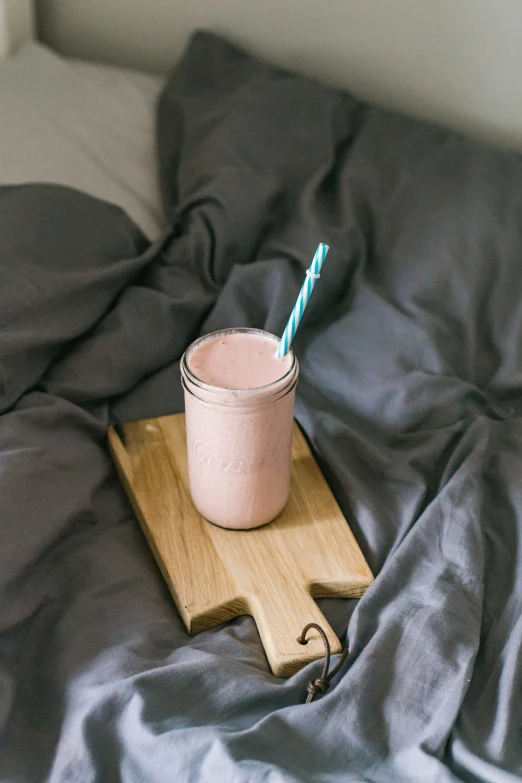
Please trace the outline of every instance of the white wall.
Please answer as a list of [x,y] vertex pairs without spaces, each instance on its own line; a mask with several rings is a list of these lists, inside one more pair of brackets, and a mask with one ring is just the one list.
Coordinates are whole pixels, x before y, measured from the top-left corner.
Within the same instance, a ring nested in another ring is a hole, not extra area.
[[220,32],[274,62],[288,66],[349,89],[362,97],[429,119],[433,119],[489,140],[522,148],[522,0],[80,0],[37,0],[41,37],[63,53],[164,72],[177,60],[191,30],[200,27]]
[[33,36],[34,32],[34,6],[32,0],[0,0],[0,60],[8,55],[24,40]]

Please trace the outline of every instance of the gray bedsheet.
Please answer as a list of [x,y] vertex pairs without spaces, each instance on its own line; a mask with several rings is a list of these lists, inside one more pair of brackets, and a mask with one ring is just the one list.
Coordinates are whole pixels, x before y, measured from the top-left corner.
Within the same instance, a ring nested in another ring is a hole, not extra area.
[[[171,230],[151,247],[121,210],[66,188],[41,185],[0,188],[0,777],[8,782],[191,783],[401,781],[516,781],[522,777],[522,159],[514,154],[491,151],[444,130],[363,104],[349,96],[264,65],[211,34],[197,34],[165,89],[158,109],[158,157],[163,199]],[[321,669],[317,662],[287,681],[271,676],[253,620],[247,616],[191,638],[186,633],[118,482],[106,448],[106,424],[182,410],[178,363],[183,349],[196,334],[222,326],[250,324],[280,333],[319,240],[332,246],[295,344],[302,365],[296,414],[377,578],[362,600],[321,600],[326,615],[351,652],[328,694],[305,706],[306,682]]]

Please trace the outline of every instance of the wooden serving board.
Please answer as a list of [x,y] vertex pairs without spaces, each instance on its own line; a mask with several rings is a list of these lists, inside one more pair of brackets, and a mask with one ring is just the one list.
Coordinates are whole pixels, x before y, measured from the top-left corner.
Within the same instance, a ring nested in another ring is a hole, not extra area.
[[333,654],[341,652],[341,644],[313,599],[320,597],[359,597],[373,580],[371,572],[297,424],[294,429],[290,497],[284,512],[270,525],[247,531],[225,530],[204,520],[193,506],[189,493],[184,414],[126,424],[109,431],[109,444],[126,491],[188,631],[193,634],[245,613],[254,616],[273,674],[286,678],[310,662],[324,656],[324,646],[316,630],[309,633],[306,646],[298,642],[303,626],[315,621],[325,629]]

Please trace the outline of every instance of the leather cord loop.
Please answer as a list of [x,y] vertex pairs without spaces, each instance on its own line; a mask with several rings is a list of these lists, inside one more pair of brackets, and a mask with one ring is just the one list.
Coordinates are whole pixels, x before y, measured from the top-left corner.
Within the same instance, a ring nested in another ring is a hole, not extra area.
[[306,644],[306,637],[308,632],[313,628],[320,634],[325,648],[325,658],[321,675],[319,678],[312,679],[308,682],[307,689],[308,694],[306,699],[306,703],[311,703],[317,694],[322,694],[326,693],[330,686],[330,682],[340,669],[344,662],[348,653],[348,649],[344,649],[340,659],[336,666],[329,673],[328,670],[330,665],[331,653],[329,641],[323,629],[317,623],[309,623],[303,630],[299,642],[301,644]]

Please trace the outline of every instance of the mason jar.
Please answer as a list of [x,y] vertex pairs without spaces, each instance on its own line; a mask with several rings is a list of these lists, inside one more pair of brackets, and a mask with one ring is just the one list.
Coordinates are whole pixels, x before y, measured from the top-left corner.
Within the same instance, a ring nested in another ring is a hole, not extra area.
[[191,496],[199,513],[210,522],[226,528],[247,529],[258,527],[271,521],[283,510],[288,498],[289,490],[295,393],[298,376],[298,363],[292,351],[283,375],[272,383],[254,388],[233,389],[214,386],[201,380],[190,370],[190,360],[203,342],[240,332],[252,338],[252,347],[261,335],[274,341],[274,355],[279,344],[279,338],[261,329],[223,329],[199,338],[186,351],[181,360],[182,383],[184,388],[189,476]]

